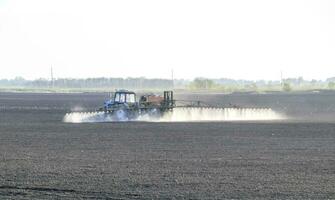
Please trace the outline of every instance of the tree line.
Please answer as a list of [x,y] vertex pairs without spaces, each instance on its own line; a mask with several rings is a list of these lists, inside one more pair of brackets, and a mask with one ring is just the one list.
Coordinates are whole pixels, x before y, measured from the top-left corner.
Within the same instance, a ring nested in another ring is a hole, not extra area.
[[255,81],[249,80],[238,80],[223,78],[219,79],[197,78],[192,80],[180,79],[170,80],[172,79],[150,79],[142,77],[134,78],[88,78],[84,79],[64,78],[60,78],[53,80],[40,78],[35,80],[27,80],[21,77],[17,77],[13,79],[0,79],[0,87],[15,87],[38,88],[60,88],[105,89],[139,89],[171,89],[204,90],[217,90],[229,92],[238,91],[280,91],[278,90],[286,91],[299,90],[322,89],[335,89],[335,78],[329,78],[325,81],[317,80],[305,80],[301,77],[297,78],[286,78],[288,79],[270,81],[260,80]]
[[61,78],[53,80],[44,79],[28,80],[21,77],[16,77],[18,78],[7,80],[9,79],[4,79],[0,80],[0,86],[16,86],[38,88],[53,88],[51,87],[60,88],[116,88],[114,89],[121,88],[137,89],[148,88],[158,89],[165,88],[171,88],[173,85],[173,81],[166,79],[157,79],[135,78],[93,78],[79,79]]

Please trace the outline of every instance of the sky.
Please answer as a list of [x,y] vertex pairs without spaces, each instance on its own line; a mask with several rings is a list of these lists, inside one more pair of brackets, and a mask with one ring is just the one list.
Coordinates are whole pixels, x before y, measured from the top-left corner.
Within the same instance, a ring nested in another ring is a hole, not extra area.
[[154,0],[133,1],[91,0],[0,0],[0,79],[21,76],[27,79],[49,78],[51,65],[56,78],[121,77],[171,78],[172,68],[176,79],[192,79],[196,77],[245,79],[252,80],[279,80],[282,72],[284,78],[301,76],[308,80],[313,79],[323,80],[335,76],[335,1],[317,0],[310,1],[290,0],[273,1],[269,0],[168,0],[164,1]]

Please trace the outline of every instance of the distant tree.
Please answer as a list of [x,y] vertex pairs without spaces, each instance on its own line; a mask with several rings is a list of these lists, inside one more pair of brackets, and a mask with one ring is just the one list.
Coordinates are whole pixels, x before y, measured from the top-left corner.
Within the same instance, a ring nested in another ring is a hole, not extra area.
[[303,77],[299,77],[298,80],[298,84],[299,86],[303,84],[304,80]]
[[254,83],[250,86],[252,86],[253,91],[257,91],[258,89],[258,87],[256,83]]
[[17,76],[19,77],[14,77],[16,78],[12,80],[13,84],[13,85],[22,86],[27,82],[23,77]]
[[312,85],[316,85],[318,81],[316,79],[312,79],[311,82]]
[[329,82],[328,84],[328,88],[331,89],[335,89],[335,82]]
[[335,77],[331,77],[331,78],[326,79],[326,82],[335,82]]
[[283,91],[288,92],[292,91],[292,89],[290,83],[286,82],[283,84],[282,90],[283,88]]
[[197,89],[213,89],[215,86],[216,85],[213,80],[200,78],[197,78],[193,80],[190,85],[192,87],[190,88]]

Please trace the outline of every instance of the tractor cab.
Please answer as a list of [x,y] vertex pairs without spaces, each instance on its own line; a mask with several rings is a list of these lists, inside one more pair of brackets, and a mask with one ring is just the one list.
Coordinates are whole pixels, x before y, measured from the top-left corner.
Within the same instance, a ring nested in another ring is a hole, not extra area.
[[112,95],[111,95],[110,99],[104,102],[104,107],[100,110],[108,111],[120,108],[120,106],[124,106],[127,107],[127,108],[136,106],[136,95],[134,92],[126,90],[118,90]]
[[134,92],[126,90],[119,90],[114,93],[114,97],[113,102],[116,103],[123,103],[132,104],[136,103],[136,94]]

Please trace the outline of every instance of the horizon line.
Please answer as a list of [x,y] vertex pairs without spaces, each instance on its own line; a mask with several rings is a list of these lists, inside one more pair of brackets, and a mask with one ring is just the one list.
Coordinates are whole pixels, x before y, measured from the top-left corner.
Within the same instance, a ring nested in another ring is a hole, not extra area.
[[[335,76],[330,77],[323,79],[313,79],[315,78],[309,79],[304,79],[303,76],[293,77],[288,77],[281,79],[252,79],[234,78],[224,77],[216,78],[202,77],[198,76],[200,77],[188,78],[173,78],[173,80],[178,80],[192,81],[196,79],[200,79],[217,80],[223,79],[239,81],[255,81],[253,82],[261,81],[267,81],[265,82],[274,81],[280,81],[290,79],[300,79],[304,81],[326,81],[329,79],[335,78]],[[155,79],[168,80],[172,80],[172,79],[167,78],[151,77],[140,76],[134,77],[136,76],[122,77],[115,77],[99,76],[96,76],[92,77],[83,77],[79,78],[71,77],[53,77],[53,80],[66,79],[97,79],[101,78],[110,79],[146,79],[150,80]],[[42,77],[30,79],[22,76],[17,76],[13,78],[0,78],[0,80],[9,80],[22,79],[27,81],[46,80],[51,81],[51,79],[49,78]]]

